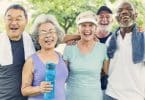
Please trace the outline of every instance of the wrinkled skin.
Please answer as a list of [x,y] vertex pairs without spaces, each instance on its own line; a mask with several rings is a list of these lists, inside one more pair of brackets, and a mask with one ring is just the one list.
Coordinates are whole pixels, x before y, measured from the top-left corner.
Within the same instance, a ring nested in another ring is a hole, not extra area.
[[130,27],[133,23],[134,25],[136,16],[135,10],[131,4],[127,2],[122,3],[120,6],[119,6],[117,10],[117,14],[116,18],[118,22],[120,25],[120,27]]
[[126,33],[132,32],[133,25],[135,22],[135,20],[137,16],[134,8],[130,3],[126,2],[123,3],[119,6],[117,10],[117,14],[116,18],[120,26],[120,30],[122,38],[124,38]]

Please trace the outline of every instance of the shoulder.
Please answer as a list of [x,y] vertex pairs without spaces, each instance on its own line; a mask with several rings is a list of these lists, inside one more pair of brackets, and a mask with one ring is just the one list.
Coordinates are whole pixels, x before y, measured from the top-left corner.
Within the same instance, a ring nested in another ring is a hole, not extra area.
[[135,34],[134,36],[138,37],[139,39],[144,38],[145,38],[145,32],[137,32],[136,36]]
[[29,33],[23,32],[22,36],[24,37],[22,38],[28,39],[32,39],[31,35]]
[[8,37],[6,33],[0,33],[0,38],[7,37]]
[[33,56],[37,55],[35,54],[37,53],[33,54],[27,58],[27,59],[24,64],[24,68],[27,69],[33,69],[34,63]]
[[105,48],[107,47],[106,44],[98,42],[99,43],[95,43],[100,47]]
[[33,55],[29,57],[28,58],[25,62],[26,66],[28,64],[32,64],[33,62],[32,56],[34,55],[33,53]]
[[0,43],[4,43],[4,44],[8,42],[6,41],[10,41],[9,40],[7,33],[0,33]]
[[106,44],[102,43],[98,42],[100,43],[97,43],[95,48],[97,52],[99,49],[99,51],[106,52],[107,51],[107,47]]
[[106,36],[108,37],[112,36],[113,32],[108,32],[110,33]]
[[35,60],[38,55],[39,50],[38,52],[37,50],[37,52],[28,57],[26,61],[25,60],[25,64],[33,64]]
[[76,46],[77,45],[67,45],[64,50],[63,57],[65,60],[72,57],[74,54],[75,56],[76,50],[77,52]]
[[60,57],[62,57],[62,54],[59,52],[55,50],[56,54]]
[[75,45],[67,45],[66,44],[65,49],[71,50],[75,48],[76,47],[76,43]]

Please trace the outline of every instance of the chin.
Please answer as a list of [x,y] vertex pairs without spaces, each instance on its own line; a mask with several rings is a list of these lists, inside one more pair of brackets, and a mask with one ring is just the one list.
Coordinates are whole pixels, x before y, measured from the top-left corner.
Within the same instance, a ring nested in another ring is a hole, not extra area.
[[16,32],[10,31],[10,34],[15,35],[20,35],[22,33],[17,31]]
[[129,27],[133,25],[134,23],[134,21],[130,21],[132,22],[124,23],[120,23],[120,26],[126,28],[124,27]]
[[20,36],[20,34],[18,33],[11,33],[11,36],[15,38],[21,37]]
[[86,41],[90,41],[94,39],[92,38],[88,38],[84,39]]
[[55,47],[54,45],[47,45],[46,47],[47,49],[51,49]]

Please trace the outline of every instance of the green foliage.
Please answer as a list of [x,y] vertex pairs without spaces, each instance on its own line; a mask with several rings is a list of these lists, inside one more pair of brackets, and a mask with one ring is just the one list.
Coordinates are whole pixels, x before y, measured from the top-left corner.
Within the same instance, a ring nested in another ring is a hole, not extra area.
[[117,0],[110,0],[111,3],[113,3]]
[[[47,13],[52,14],[56,16],[61,26],[64,28],[65,32],[65,33],[70,34],[74,33],[76,31],[75,22],[76,17],[80,12],[88,10],[92,10],[92,11],[96,12],[99,7],[103,5],[115,6],[115,2],[118,0],[28,0],[33,6],[32,10],[34,11],[34,12],[32,17],[34,21],[34,19],[36,16],[42,13]],[[142,2],[142,0],[127,0],[134,4],[136,8],[138,13],[138,17],[136,21],[137,21],[138,25],[144,27],[143,19],[145,18],[145,8],[144,6],[145,2]],[[114,23],[113,28],[117,25],[115,24]]]
[[[91,10],[96,12],[97,6],[99,6],[102,2],[102,0],[89,0],[91,1],[85,0],[36,0],[38,1],[34,0],[29,0],[29,3],[30,1],[33,5],[34,7],[33,9],[38,13],[35,13],[33,17],[35,18],[38,14],[43,13],[47,13],[52,14],[56,16],[61,26],[64,28],[65,32],[66,33],[70,33],[70,34],[74,32],[74,31],[75,30],[70,28],[74,28],[76,16],[81,12],[87,10]],[[70,30],[69,32],[67,31]]]

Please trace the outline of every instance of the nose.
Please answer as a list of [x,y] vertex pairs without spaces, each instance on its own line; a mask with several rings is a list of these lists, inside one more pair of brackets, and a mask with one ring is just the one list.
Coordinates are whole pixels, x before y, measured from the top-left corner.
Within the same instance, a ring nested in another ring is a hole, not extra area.
[[13,25],[17,24],[17,21],[16,20],[12,20],[11,23]]
[[105,17],[104,17],[100,20],[100,24],[105,25],[109,23],[109,19]]
[[46,36],[46,38],[51,38],[51,34],[49,33],[47,33]]
[[102,24],[108,24],[109,20],[108,22],[108,18],[104,17],[102,20]]
[[91,28],[91,26],[87,25],[85,28],[86,31],[89,31]]
[[128,14],[128,10],[127,9],[123,9],[121,13],[121,15],[127,15]]

